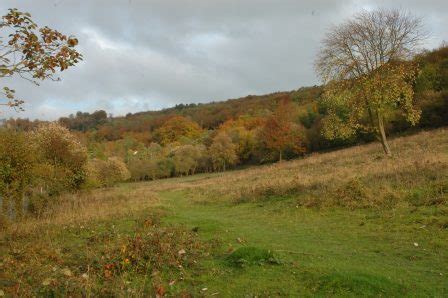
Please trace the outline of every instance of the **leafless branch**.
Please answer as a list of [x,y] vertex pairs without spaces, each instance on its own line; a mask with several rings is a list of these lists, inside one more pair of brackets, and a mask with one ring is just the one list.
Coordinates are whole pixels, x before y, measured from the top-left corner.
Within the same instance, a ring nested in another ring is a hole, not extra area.
[[315,62],[316,71],[324,82],[337,79],[348,79],[360,77],[374,70],[391,61],[398,60],[406,60],[411,58],[418,52],[428,35],[424,30],[421,19],[401,10],[388,10],[382,9],[374,11],[362,11],[349,20],[330,31],[323,41],[321,49]]

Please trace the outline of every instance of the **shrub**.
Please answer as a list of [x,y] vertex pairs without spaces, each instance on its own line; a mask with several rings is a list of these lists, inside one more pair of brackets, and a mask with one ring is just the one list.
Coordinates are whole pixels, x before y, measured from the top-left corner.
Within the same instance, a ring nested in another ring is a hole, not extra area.
[[129,156],[127,160],[127,164],[131,175],[132,180],[137,181],[170,177],[172,174],[174,168],[174,164],[172,158],[168,156],[167,157],[169,150],[164,148],[156,143],[151,143],[150,147],[140,149],[132,152]]
[[209,154],[213,164],[213,168],[216,170],[223,170],[225,171],[227,167],[236,164],[238,160],[236,153],[236,146],[232,142],[232,140],[227,133],[221,131],[213,140],[213,142],[209,149]]
[[131,174],[131,179],[134,181],[140,181],[150,179],[148,178],[155,179],[157,176],[157,163],[153,162],[149,163],[150,162],[141,161],[136,159],[128,162],[128,167]]
[[64,189],[73,190],[79,189],[85,178],[85,167],[87,160],[87,149],[64,127],[54,122],[52,123],[43,123],[38,126],[36,130],[31,133],[31,138],[39,155],[39,161],[51,172],[47,175],[42,170],[39,174],[44,174],[43,180],[51,184],[43,183],[51,194],[56,194],[60,192],[58,185],[63,185]]
[[448,182],[444,183],[436,183],[428,183],[420,187],[409,190],[407,197],[408,202],[412,205],[417,207],[420,206],[427,206],[440,205],[445,204],[448,200]]
[[114,248],[107,254],[109,257],[104,260],[103,271],[106,277],[120,274],[131,271],[147,274],[148,269],[155,270],[160,270],[167,267],[176,268],[176,269],[191,266],[202,252],[204,246],[193,233],[180,228],[151,226],[146,226],[145,233],[136,233],[134,237],[129,237],[123,240],[120,246]]
[[128,162],[129,172],[130,170],[132,180],[137,181],[150,180],[150,179],[154,180],[156,179],[170,177],[174,167],[173,162],[170,158],[155,158],[153,159],[133,159]]
[[112,176],[116,179],[117,182],[121,182],[129,180],[131,177],[131,175],[126,165],[120,158],[116,157],[112,157],[108,159],[108,162],[110,170],[113,174]]
[[87,180],[85,184],[86,188],[93,187],[106,187],[115,185],[116,183],[125,181],[131,179],[131,174],[127,168],[125,163],[117,157],[112,157],[106,160],[94,159],[88,161],[86,169],[87,173]]
[[5,216],[11,215],[11,204],[15,204],[15,213],[19,215],[23,212],[23,193],[25,189],[31,182],[33,178],[33,171],[36,164],[35,154],[24,133],[21,133],[8,130],[0,130],[0,197],[2,204],[2,209]]
[[172,152],[174,168],[176,173],[182,175],[194,174],[200,163],[202,157],[205,153],[205,147],[201,145],[183,145],[174,148]]
[[398,201],[400,199],[397,194],[384,187],[370,187],[365,184],[365,182],[358,178],[354,178],[343,184],[335,190],[331,201],[325,203],[329,204],[333,204],[350,209],[365,208],[392,208]]

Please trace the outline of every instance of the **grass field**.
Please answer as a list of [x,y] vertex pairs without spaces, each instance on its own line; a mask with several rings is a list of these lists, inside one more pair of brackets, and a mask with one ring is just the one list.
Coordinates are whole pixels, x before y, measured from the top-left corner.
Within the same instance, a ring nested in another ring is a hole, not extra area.
[[66,295],[79,296],[204,296],[223,297],[256,296],[373,296],[448,297],[448,130],[441,129],[392,140],[393,158],[383,157],[379,144],[371,144],[323,154],[316,154],[300,160],[230,172],[200,175],[142,183],[124,184],[119,187],[66,196],[41,218],[31,218],[4,228],[0,235],[0,296]]

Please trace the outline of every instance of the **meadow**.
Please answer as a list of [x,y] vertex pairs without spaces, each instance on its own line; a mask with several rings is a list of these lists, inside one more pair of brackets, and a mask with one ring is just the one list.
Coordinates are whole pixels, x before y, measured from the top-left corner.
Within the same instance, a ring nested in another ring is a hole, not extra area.
[[448,130],[444,128],[391,139],[392,157],[384,156],[378,143],[367,144],[325,153],[312,154],[302,159],[238,170],[136,183],[124,183],[116,187],[63,195],[45,213],[3,226],[0,232],[0,296],[174,296],[238,297],[243,296],[325,296],[447,297],[448,290]]

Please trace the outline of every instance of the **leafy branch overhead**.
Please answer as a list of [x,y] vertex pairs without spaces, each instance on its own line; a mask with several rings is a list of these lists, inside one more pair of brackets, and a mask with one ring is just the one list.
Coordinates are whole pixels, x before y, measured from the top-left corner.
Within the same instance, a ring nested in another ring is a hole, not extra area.
[[[82,56],[75,48],[79,41],[75,37],[65,35],[56,30],[46,27],[39,27],[32,19],[30,14],[18,11],[17,9],[9,9],[9,12],[1,18],[0,25],[0,78],[4,78],[17,76],[38,85],[40,81],[47,79],[54,80],[60,80],[56,75],[56,71],[63,71],[82,60]],[[0,101],[0,105],[8,106],[19,110],[23,110],[22,105],[24,101],[16,98],[14,90],[4,87],[1,92],[4,97],[4,101]]]

